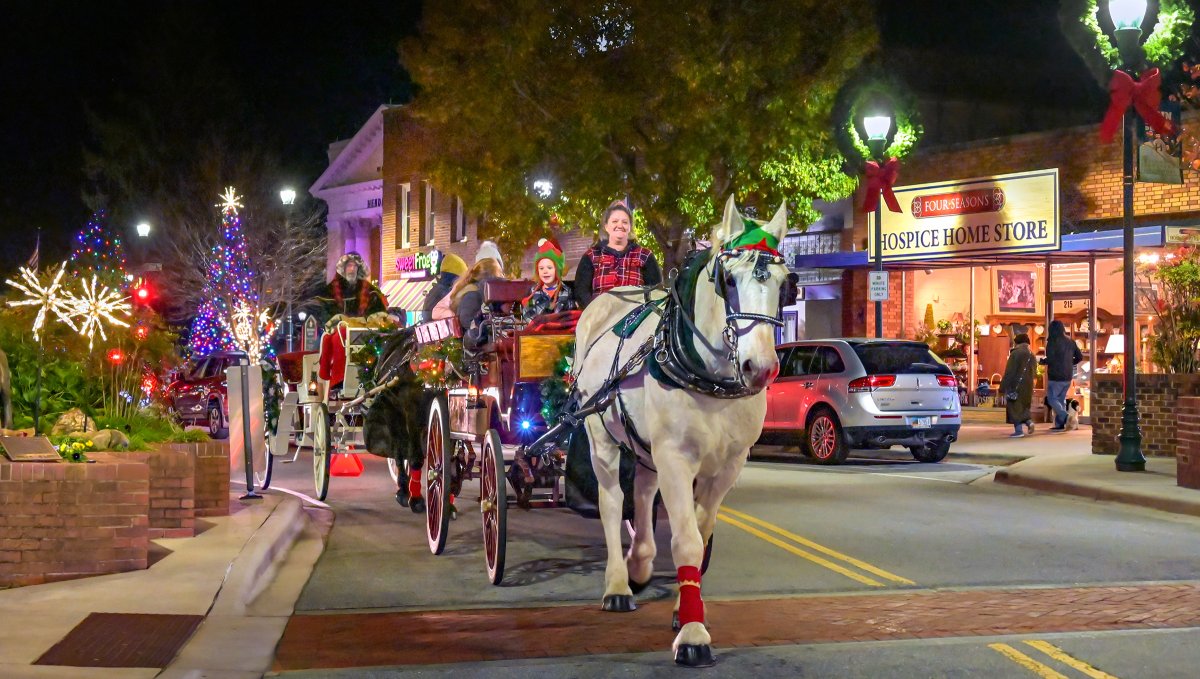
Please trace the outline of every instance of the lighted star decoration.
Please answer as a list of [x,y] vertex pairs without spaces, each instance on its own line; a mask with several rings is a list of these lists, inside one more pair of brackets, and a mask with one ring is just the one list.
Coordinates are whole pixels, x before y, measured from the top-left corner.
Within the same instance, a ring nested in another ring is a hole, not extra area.
[[257,364],[262,357],[264,329],[268,327],[269,315],[267,310],[263,309],[256,314],[250,306],[244,301],[239,301],[231,314],[231,319],[226,324],[236,343],[248,356],[252,364]]
[[38,311],[32,330],[35,341],[40,341],[40,331],[44,327],[48,313],[52,313],[61,321],[73,329],[77,329],[71,319],[71,308],[63,290],[62,279],[67,262],[63,262],[49,284],[44,286],[39,279],[36,270],[25,267],[19,267],[20,281],[6,279],[6,283],[26,294],[25,299],[7,302],[11,306],[38,306]]
[[225,192],[219,196],[222,202],[216,205],[224,211],[234,210],[235,211],[239,208],[243,207],[240,196],[238,196],[234,187],[231,186],[226,188]]
[[81,324],[77,331],[89,339],[89,352],[93,349],[95,335],[98,331],[102,340],[107,340],[104,325],[108,323],[128,328],[129,323],[115,316],[119,313],[128,316],[131,309],[126,297],[116,290],[97,283],[97,276],[93,274],[92,279],[82,281],[80,294],[67,292],[65,296],[70,309],[71,317],[80,319]]

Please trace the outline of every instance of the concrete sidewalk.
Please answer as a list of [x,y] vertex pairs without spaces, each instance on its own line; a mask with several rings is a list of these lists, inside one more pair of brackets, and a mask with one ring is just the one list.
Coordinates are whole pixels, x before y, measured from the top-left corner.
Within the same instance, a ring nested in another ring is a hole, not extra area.
[[[277,642],[322,548],[333,517],[326,512],[303,508],[298,498],[267,492],[261,502],[245,503],[231,499],[231,516],[198,520],[206,528],[194,538],[152,540],[152,565],[145,570],[71,580],[0,591],[0,618],[6,622],[0,637],[0,676],[7,678],[52,678],[259,677],[269,668]],[[182,615],[205,617],[166,668],[88,667],[32,664],[93,613]]]

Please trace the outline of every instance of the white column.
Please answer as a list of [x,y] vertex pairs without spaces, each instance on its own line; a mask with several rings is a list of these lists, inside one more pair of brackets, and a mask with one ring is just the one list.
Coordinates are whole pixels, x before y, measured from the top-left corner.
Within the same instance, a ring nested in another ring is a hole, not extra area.
[[355,249],[363,258],[364,262],[371,263],[370,242],[370,229],[371,225],[369,221],[360,218],[356,220],[355,237]]

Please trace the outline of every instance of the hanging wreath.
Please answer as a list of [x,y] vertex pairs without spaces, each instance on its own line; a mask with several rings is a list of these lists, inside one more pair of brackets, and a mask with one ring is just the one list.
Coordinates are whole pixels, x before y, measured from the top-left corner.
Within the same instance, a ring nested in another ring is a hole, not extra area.
[[902,159],[913,152],[924,133],[918,110],[916,96],[899,78],[878,68],[870,68],[849,81],[839,94],[832,111],[832,118],[839,149],[850,165],[847,169],[853,174],[861,174],[864,163],[873,157],[860,130],[861,116],[877,106],[886,105],[893,119],[893,127],[888,147],[884,151],[884,157]]
[[[1074,49],[1086,61],[1100,85],[1107,85],[1111,72],[1122,65],[1119,49],[1113,36],[1113,24],[1106,7],[1102,8],[1098,0],[1065,0],[1059,16],[1062,29]],[[1143,33],[1142,47],[1147,61],[1150,65],[1165,69],[1182,56],[1191,32],[1195,16],[1188,0],[1160,0],[1148,2],[1148,14],[1158,7],[1156,23],[1151,31]]]

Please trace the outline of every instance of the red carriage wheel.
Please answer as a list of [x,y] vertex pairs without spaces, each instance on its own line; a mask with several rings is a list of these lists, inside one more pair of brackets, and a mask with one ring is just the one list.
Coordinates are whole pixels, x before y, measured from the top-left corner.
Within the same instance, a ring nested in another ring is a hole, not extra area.
[[426,522],[428,545],[433,555],[441,555],[446,543],[449,519],[449,485],[451,481],[452,452],[449,431],[447,402],[445,394],[438,394],[432,399],[426,432],[423,472],[426,507]]
[[503,452],[498,432],[494,429],[489,429],[484,439],[480,466],[481,508],[484,550],[487,570],[490,582],[494,585],[499,585],[503,577],[506,547],[506,522],[507,494]]

